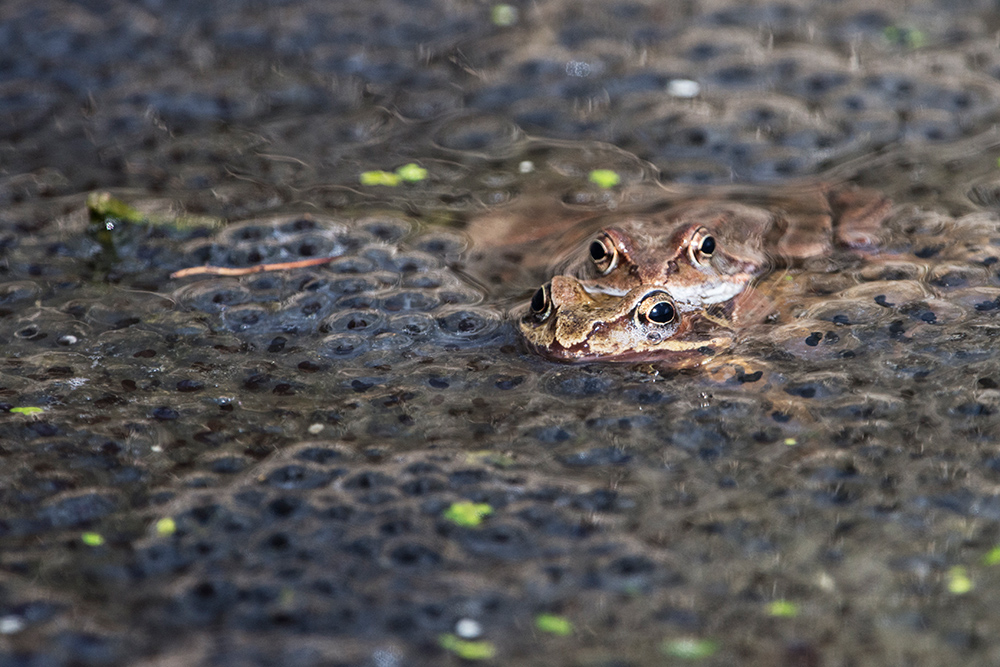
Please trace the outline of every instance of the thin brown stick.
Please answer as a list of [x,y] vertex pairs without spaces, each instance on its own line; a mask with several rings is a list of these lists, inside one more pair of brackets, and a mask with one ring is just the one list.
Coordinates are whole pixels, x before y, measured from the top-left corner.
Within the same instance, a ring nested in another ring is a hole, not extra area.
[[241,276],[268,271],[281,271],[316,266],[328,263],[334,260],[337,256],[317,258],[296,261],[266,264],[261,264],[249,267],[238,268],[214,266],[209,265],[197,267],[191,267],[179,270],[170,274],[170,278],[180,278],[195,275]]

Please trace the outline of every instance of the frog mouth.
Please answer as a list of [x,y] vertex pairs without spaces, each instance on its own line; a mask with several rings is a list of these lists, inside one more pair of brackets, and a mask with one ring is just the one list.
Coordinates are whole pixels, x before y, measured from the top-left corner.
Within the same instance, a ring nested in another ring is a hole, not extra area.
[[670,293],[677,302],[693,308],[724,303],[735,298],[744,292],[749,286],[750,274],[738,274],[741,280],[735,281],[720,280],[712,284],[703,283],[697,286],[689,287],[670,285]]
[[681,368],[701,365],[730,347],[732,343],[732,338],[718,337],[704,340],[667,340],[662,342],[655,351],[637,351],[631,350],[616,354],[592,352],[586,342],[567,346],[554,342],[547,346],[538,345],[528,342],[529,347],[536,353],[553,361],[576,364],[599,362],[615,363],[664,362],[670,366]]
[[[701,283],[696,286],[686,287],[673,284],[669,285],[669,292],[678,303],[692,309],[708,305],[713,305],[727,302],[737,297],[746,290],[752,278],[751,274],[737,274],[737,280],[719,280],[713,284]],[[588,295],[601,295],[617,297],[625,297],[633,290],[611,287],[607,287],[597,284],[580,281],[581,286]]]

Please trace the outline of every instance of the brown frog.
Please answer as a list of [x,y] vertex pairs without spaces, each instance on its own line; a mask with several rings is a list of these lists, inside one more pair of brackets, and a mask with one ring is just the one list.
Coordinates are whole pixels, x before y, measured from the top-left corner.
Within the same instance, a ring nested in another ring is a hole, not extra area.
[[566,275],[559,275],[536,292],[519,327],[531,347],[544,356],[563,361],[667,359],[673,366],[701,363],[732,341],[737,326],[760,320],[769,309],[746,288],[773,267],[827,254],[835,244],[857,249],[874,246],[880,228],[891,208],[891,203],[876,191],[825,187],[799,192],[797,197],[743,197],[744,201],[696,199],[644,215],[630,216],[605,227],[588,243],[587,257],[570,262]]
[[665,288],[654,286],[637,287],[620,296],[591,290],[587,284],[573,277],[558,275],[538,290],[530,302],[528,314],[521,319],[520,326],[530,346],[541,355],[560,361],[577,362],[600,360],[627,361],[666,360],[676,367],[698,365],[732,343],[731,308],[720,307],[684,311]]
[[[863,248],[875,245],[877,232],[891,206],[888,200],[874,190],[826,187],[769,197],[746,193],[724,193],[715,199],[696,199],[643,214],[625,216],[604,227],[590,241],[586,255],[568,264],[566,273],[594,282],[592,289],[620,295],[640,285],[665,285],[684,309],[723,303],[743,292],[754,279],[766,273],[772,265],[786,265],[828,253],[835,243],[850,248]],[[743,202],[725,199],[743,194]]]
[[771,224],[771,216],[766,210],[731,202],[703,202],[697,201],[645,215],[628,216],[600,230],[589,243],[587,251],[567,268],[567,272],[588,282],[588,290],[620,296],[635,288],[645,285],[665,286],[683,311],[726,302],[743,292],[753,279],[765,271],[769,260],[763,249],[763,236]]

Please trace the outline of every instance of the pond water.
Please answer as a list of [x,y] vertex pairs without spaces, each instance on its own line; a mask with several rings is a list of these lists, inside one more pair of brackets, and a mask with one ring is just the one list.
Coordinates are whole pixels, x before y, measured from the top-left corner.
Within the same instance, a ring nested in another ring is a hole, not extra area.
[[[222,18],[207,8],[118,9],[104,26],[84,7],[48,12],[47,48],[116,28],[124,44],[145,24],[152,53],[171,53],[165,35],[188,35],[196,62],[168,60],[172,77],[147,63],[127,63],[133,82],[81,75],[127,57],[88,46],[60,85],[40,64],[41,93],[4,89],[11,119],[2,224],[0,486],[0,664],[27,664],[442,664],[495,653],[498,664],[645,665],[702,658],[704,664],[991,664],[1000,650],[995,637],[1000,456],[1000,188],[993,8],[891,7],[876,11],[852,4],[660,7],[655,3],[509,6],[500,13],[465,3],[378,3],[356,12],[305,3]],[[877,247],[779,263],[752,285],[771,315],[736,328],[732,344],[691,369],[653,362],[564,364],[531,354],[517,329],[534,291],[572,263],[608,221],[656,202],[694,196],[783,206],[784,196],[844,181],[881,191],[894,202]],[[193,266],[247,267],[326,257],[322,265],[233,276],[171,274]],[[87,213],[91,190],[105,191],[141,213],[139,222]],[[196,17],[208,37],[157,24],[171,16]],[[96,91],[85,116],[72,102],[75,86]],[[12,31],[32,13],[13,4],[5,16]],[[174,81],[191,67],[209,70],[203,83]],[[250,83],[267,93],[249,100],[231,92]],[[44,102],[66,123],[40,123]],[[594,170],[614,172],[618,183],[595,183]]]

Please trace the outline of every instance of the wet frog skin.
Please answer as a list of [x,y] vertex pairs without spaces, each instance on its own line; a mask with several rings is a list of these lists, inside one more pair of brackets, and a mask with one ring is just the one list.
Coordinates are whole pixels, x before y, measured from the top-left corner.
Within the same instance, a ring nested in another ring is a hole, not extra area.
[[769,261],[763,250],[764,236],[774,219],[767,210],[732,202],[694,202],[647,215],[629,216],[602,229],[590,242],[584,257],[578,258],[568,269],[569,273],[586,280],[591,290],[620,296],[638,287],[658,285],[667,288],[683,311],[726,302],[743,292],[753,279],[765,271]]
[[603,360],[618,361],[664,360],[674,367],[697,366],[731,345],[733,338],[733,307],[682,311],[675,299],[662,287],[638,287],[621,296],[588,290],[589,286],[573,277],[559,275],[536,292],[529,306],[529,312],[520,320],[520,328],[530,347],[539,354],[554,360],[572,362]]
[[694,200],[646,215],[630,216],[605,227],[590,241],[586,257],[570,264],[567,275],[558,275],[536,292],[518,326],[532,350],[556,361],[629,361],[664,360],[675,366],[698,365],[731,344],[738,326],[759,321],[769,309],[749,286],[773,267],[828,254],[836,244],[859,250],[876,245],[879,229],[891,210],[891,202],[872,190],[817,188],[803,196],[767,206],[731,201]]
[[566,272],[589,282],[591,289],[619,295],[644,284],[664,286],[685,310],[723,303],[743,292],[755,279],[774,267],[828,254],[835,245],[856,249],[876,245],[878,230],[892,206],[886,198],[874,190],[823,187],[751,203],[703,198],[640,215],[625,216],[601,229],[591,240],[586,251],[568,266]]

